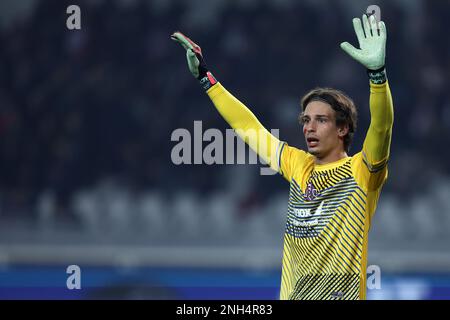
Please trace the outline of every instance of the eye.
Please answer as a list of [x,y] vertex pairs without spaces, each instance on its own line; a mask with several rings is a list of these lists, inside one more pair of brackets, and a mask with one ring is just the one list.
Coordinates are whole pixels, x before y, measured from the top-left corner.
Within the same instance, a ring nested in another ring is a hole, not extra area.
[[325,118],[320,118],[318,119],[319,123],[326,123],[327,121],[327,119]]

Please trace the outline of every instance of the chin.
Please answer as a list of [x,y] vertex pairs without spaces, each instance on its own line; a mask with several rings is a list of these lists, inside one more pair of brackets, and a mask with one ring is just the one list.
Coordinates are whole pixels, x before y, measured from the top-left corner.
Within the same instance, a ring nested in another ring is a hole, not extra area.
[[308,152],[313,155],[316,156],[318,156],[320,153],[320,151],[315,148],[308,148]]

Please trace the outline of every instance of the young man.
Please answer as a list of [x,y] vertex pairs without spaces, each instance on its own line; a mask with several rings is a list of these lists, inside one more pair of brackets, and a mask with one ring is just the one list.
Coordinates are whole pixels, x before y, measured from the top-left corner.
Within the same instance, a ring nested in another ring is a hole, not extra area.
[[[363,15],[362,21],[357,18],[352,20],[360,46],[359,50],[346,42],[341,44],[342,49],[367,68],[370,85],[370,104],[371,122],[361,151],[352,156],[347,155],[356,127],[357,112],[353,101],[340,91],[327,88],[315,89],[304,96],[301,103],[302,111],[300,118],[309,152],[292,147],[273,136],[263,127],[250,110],[225,89],[206,68],[200,47],[178,31],[171,36],[186,49],[189,69],[200,82],[217,109],[233,129],[274,169],[290,182],[290,191],[285,234],[280,299],[365,299],[368,237],[368,232],[382,186],[386,180],[393,121],[393,106],[385,70],[386,29],[384,23]],[[248,129],[257,130],[258,135],[244,135]]]

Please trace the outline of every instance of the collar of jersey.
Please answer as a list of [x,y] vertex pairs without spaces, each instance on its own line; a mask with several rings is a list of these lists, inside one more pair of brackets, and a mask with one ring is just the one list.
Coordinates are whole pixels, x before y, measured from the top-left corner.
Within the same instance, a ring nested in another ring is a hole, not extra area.
[[314,166],[314,170],[317,171],[322,171],[332,169],[340,166],[346,162],[351,158],[347,156],[347,157],[341,159],[334,162],[329,163],[325,164],[315,164]]

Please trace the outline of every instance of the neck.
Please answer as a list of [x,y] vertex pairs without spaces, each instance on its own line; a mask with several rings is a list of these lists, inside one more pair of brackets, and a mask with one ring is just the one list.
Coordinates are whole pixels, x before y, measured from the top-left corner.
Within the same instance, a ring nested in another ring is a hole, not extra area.
[[323,157],[321,157],[315,156],[315,164],[320,165],[326,164],[338,161],[349,156],[347,154],[346,152],[342,150],[342,151],[331,153]]

